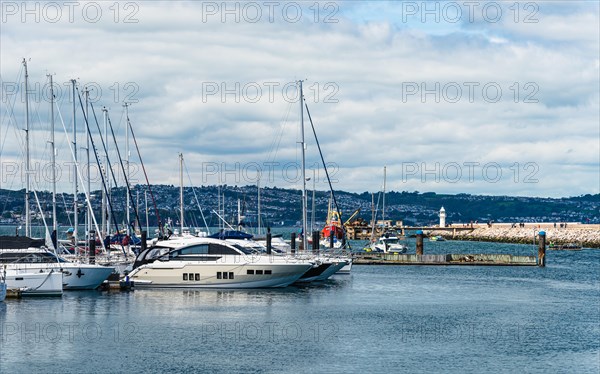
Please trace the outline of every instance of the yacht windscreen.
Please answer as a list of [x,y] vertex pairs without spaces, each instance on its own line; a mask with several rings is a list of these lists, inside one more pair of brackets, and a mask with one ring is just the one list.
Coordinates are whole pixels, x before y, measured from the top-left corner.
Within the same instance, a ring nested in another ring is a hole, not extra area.
[[254,251],[252,249],[244,247],[238,244],[230,244],[238,250],[245,254],[249,255],[254,253]]

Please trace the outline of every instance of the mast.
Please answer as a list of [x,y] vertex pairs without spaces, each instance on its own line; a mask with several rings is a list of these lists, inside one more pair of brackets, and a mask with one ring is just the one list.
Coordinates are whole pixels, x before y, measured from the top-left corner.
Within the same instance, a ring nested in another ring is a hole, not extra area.
[[385,224],[385,203],[386,185],[386,166],[384,166],[384,176],[383,189],[383,193],[382,212],[382,219],[384,226]]
[[[106,189],[107,193],[103,188],[103,199],[102,203],[103,207],[103,213],[102,222],[104,234],[105,236],[110,234],[110,224],[111,220],[110,213],[111,215],[110,209],[108,209],[111,187],[111,183],[108,177],[108,172],[109,160],[108,149],[109,145],[107,140],[106,142],[105,151],[105,173]],[[109,139],[107,138],[108,132],[108,123],[107,119],[108,115],[108,110],[105,106],[102,109],[103,114],[104,128],[104,139]]]
[[[311,234],[314,230],[315,216],[315,196],[316,192],[315,181],[315,169],[313,169],[313,185],[312,198],[311,217]],[[328,213],[329,215],[329,211],[328,209]]]
[[260,178],[258,178],[257,183],[257,212],[258,216],[257,221],[257,234],[260,235],[261,231],[261,212],[260,193]]
[[[136,211],[140,212],[139,211],[139,191],[136,187]],[[141,230],[141,228],[142,227],[138,227],[138,230]],[[141,222],[139,223],[140,225],[141,226]],[[134,232],[135,234],[135,231]]]
[[183,180],[183,154],[181,153],[179,154],[180,162],[180,231],[181,235],[183,235],[184,221],[184,196],[183,191],[184,193]]
[[[125,159],[126,165],[126,177],[128,182],[130,180],[130,176],[129,153],[129,129],[125,125],[126,139],[126,147],[125,151],[126,161]],[[131,201],[129,194],[128,192],[126,200],[126,215],[127,227],[126,232],[129,237],[130,234],[130,207]],[[126,118],[128,118],[128,103],[124,103],[126,114]],[[128,184],[127,188],[129,189],[130,187]]]
[[148,206],[147,191],[144,191],[145,204],[146,220],[146,231],[148,234],[150,233],[149,228],[149,217]]
[[[93,214],[91,210],[91,193],[90,170],[90,137],[86,135],[86,155],[87,171],[86,170],[87,185],[86,198],[90,204],[86,204],[86,215],[85,219],[86,223],[86,231],[85,235],[86,239],[86,244],[89,240],[89,235],[92,229],[91,216]],[[89,118],[89,90],[86,86],[84,91],[86,104],[85,111],[86,118],[90,119]]]
[[26,181],[25,204],[26,226],[25,235],[29,238],[31,234],[30,220],[31,222],[29,201],[30,195],[30,163],[29,140],[29,117],[28,82],[28,76],[27,63],[24,57],[23,62],[25,74],[25,115],[26,119],[25,130],[25,148],[26,158],[25,173]]
[[374,237],[375,233],[375,229],[376,215],[375,210],[374,193],[372,193],[372,203],[371,207],[372,213],[371,230],[372,228],[371,237],[371,242],[373,242]]
[[241,201],[239,197],[237,200],[237,228],[240,232],[241,230],[241,209]]
[[53,231],[56,232],[57,230],[57,215],[56,209],[57,205],[56,198],[56,166],[55,159],[56,155],[55,146],[55,135],[54,112],[54,100],[53,83],[53,79],[51,74],[49,74],[50,89],[51,111],[51,146],[52,182],[52,203]]
[[303,99],[302,80],[299,80],[299,94],[300,116],[301,133],[302,161],[302,211],[303,239],[302,237],[303,250],[306,251],[307,249],[307,239],[308,235],[307,228],[307,205],[306,182],[306,177],[305,152],[306,148],[304,132],[304,122]]
[[76,100],[75,102],[76,94],[76,79],[71,80],[72,85],[73,111],[73,141],[74,167],[74,206],[74,229],[73,234],[74,244],[77,245],[78,219],[78,200],[77,193],[78,195],[77,168],[77,143],[76,120]]

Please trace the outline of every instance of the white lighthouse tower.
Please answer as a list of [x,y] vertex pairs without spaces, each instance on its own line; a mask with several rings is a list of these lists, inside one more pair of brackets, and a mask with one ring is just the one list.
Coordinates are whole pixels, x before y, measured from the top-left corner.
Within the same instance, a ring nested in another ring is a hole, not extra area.
[[442,206],[439,212],[440,221],[439,223],[439,227],[445,227],[446,225],[446,212],[443,206]]

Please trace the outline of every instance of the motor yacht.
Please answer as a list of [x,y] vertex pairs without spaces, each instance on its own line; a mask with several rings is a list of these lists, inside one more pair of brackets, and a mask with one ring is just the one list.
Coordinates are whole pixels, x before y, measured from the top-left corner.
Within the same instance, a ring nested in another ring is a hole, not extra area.
[[290,256],[277,256],[258,253],[225,240],[210,238],[188,237],[159,241],[150,248],[142,252],[136,259],[129,277],[137,287],[209,288],[251,288],[284,287],[295,282],[308,271],[313,268],[314,262],[307,260]]

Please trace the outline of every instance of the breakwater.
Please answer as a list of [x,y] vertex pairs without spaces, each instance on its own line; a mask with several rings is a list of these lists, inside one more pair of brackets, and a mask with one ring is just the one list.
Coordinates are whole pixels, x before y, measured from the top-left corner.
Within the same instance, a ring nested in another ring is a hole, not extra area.
[[510,224],[494,224],[490,226],[482,225],[475,226],[472,230],[458,230],[454,231],[446,229],[442,230],[431,229],[426,231],[426,235],[433,236],[440,235],[447,239],[471,241],[483,241],[527,244],[532,243],[537,239],[537,233],[545,230],[547,243],[561,244],[576,243],[588,248],[600,248],[600,225],[568,224],[567,227],[554,227],[554,224],[542,223],[544,224],[526,224],[524,228],[518,226],[514,227]]

